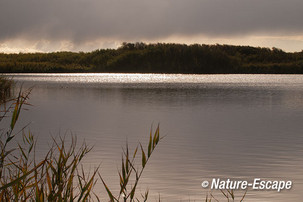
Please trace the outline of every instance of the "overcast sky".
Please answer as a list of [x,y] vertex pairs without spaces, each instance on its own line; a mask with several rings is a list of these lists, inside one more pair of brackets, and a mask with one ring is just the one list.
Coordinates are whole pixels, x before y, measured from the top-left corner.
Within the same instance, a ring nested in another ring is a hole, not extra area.
[[0,0],[0,52],[30,52],[41,51],[45,52],[65,50],[78,51],[88,51],[100,48],[117,48],[123,41],[132,42],[141,41],[150,43],[155,42],[193,43],[249,45],[267,47],[277,47],[287,51],[303,51],[303,0],[297,0]]

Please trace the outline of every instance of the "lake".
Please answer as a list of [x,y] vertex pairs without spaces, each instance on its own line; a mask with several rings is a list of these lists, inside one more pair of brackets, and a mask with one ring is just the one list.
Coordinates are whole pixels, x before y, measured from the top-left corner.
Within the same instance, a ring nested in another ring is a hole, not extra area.
[[[23,112],[20,127],[30,122],[30,129],[38,139],[37,154],[42,156],[47,151],[52,137],[71,133],[77,136],[79,144],[84,140],[94,147],[84,161],[86,169],[92,169],[100,165],[100,171],[111,188],[118,191],[119,181],[117,170],[120,166],[122,149],[127,141],[132,150],[139,141],[146,145],[151,127],[155,128],[160,123],[160,134],[164,136],[147,166],[138,190],[144,193],[146,187],[150,190],[149,201],[156,201],[160,194],[161,201],[205,201],[205,195],[211,190],[202,188],[201,182],[215,178],[253,181],[255,177],[267,180],[291,180],[293,184],[291,190],[274,191],[249,189],[246,196],[247,201],[302,201],[303,179],[303,75],[200,75],[160,74],[13,74],[13,79],[26,88],[34,86],[30,99],[32,106]],[[94,190],[104,198],[107,193],[99,182]],[[213,189],[212,194],[220,198],[220,191]],[[235,191],[239,201],[243,192]]]

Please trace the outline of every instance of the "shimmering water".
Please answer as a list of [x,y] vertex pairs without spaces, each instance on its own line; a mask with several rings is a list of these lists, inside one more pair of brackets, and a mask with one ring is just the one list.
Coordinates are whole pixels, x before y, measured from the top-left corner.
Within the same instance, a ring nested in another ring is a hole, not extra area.
[[[150,201],[155,201],[160,194],[162,201],[204,201],[208,189],[201,188],[201,182],[216,177],[253,181],[257,177],[269,180],[292,180],[293,186],[291,190],[278,193],[274,191],[257,191],[249,189],[246,197],[247,201],[302,201],[303,177],[303,76],[299,75],[176,75],[154,74],[17,74],[13,77],[19,84],[23,83],[24,87],[34,86],[30,101],[33,107],[23,113],[23,121],[20,125],[31,122],[30,128],[38,138],[37,152],[43,154],[47,149],[52,136],[69,131],[77,135],[79,143],[83,139],[94,148],[85,161],[85,166],[93,168],[101,163],[101,172],[112,188],[117,190],[119,185],[116,169],[120,166],[121,150],[127,140],[132,148],[139,141],[146,143],[151,125],[156,126],[159,122],[161,134],[166,135],[153,155],[139,187],[143,193],[147,186],[150,191]],[[104,198],[107,194],[99,183],[96,188]],[[220,191],[213,191],[214,195],[220,196]],[[240,197],[241,191],[235,194]]]

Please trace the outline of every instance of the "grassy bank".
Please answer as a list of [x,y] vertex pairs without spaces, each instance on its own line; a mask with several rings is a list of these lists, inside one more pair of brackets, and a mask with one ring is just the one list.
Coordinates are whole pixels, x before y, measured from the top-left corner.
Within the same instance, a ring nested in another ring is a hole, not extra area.
[[10,79],[6,77],[0,75],[0,103],[4,103],[6,98],[10,96],[11,91],[13,83],[14,82]]
[[86,53],[82,52],[77,53],[73,52],[33,53],[5,54],[0,54],[0,72],[13,73],[13,72],[42,73],[82,72],[86,72],[139,73],[188,73],[201,74],[218,73],[222,74],[226,73],[243,74],[249,73],[258,74],[303,74],[303,52],[288,53],[276,48],[265,48],[245,46],[219,45],[203,45],[197,44],[193,45],[175,44],[166,44],[124,43],[117,49],[101,49]]

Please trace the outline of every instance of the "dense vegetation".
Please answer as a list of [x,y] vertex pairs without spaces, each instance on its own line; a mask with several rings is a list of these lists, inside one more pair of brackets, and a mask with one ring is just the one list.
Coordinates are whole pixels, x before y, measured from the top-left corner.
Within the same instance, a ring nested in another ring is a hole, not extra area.
[[0,75],[0,103],[1,105],[4,101],[5,103],[5,98],[7,98],[10,94],[13,83],[13,81],[11,79],[4,77]]
[[[148,145],[144,148],[140,142],[132,154],[127,146],[123,149],[122,158],[122,166],[118,173],[120,180],[116,183],[120,185],[120,191],[117,193],[111,191],[105,182],[97,167],[92,173],[82,167],[82,159],[89,153],[92,148],[83,143],[82,145],[77,145],[76,139],[67,140],[61,137],[58,139],[53,138],[49,150],[41,160],[37,160],[35,153],[36,140],[30,131],[26,131],[26,126],[21,130],[15,129],[24,105],[29,105],[28,100],[31,90],[22,92],[20,91],[17,97],[9,100],[4,98],[4,102],[0,103],[0,201],[100,201],[101,190],[94,190],[94,186],[98,180],[102,181],[109,198],[111,202],[127,201],[131,202],[136,201],[146,201],[148,197],[148,189],[143,196],[136,191],[143,172],[150,158],[161,138],[160,139],[159,125],[155,132],[150,131]],[[141,163],[137,163],[136,160],[141,153]],[[21,136],[22,141],[16,141],[17,136]],[[10,122],[5,122],[4,119],[10,119]],[[71,141],[71,144],[65,143]]]
[[117,49],[102,49],[87,53],[81,52],[77,53],[71,52],[39,53],[0,54],[0,72],[6,73],[13,72],[129,72],[152,73],[195,73],[199,74],[208,73],[303,73],[303,52],[288,53],[276,48],[265,48],[245,46],[217,45],[199,45],[165,44],[123,43],[121,47]]

